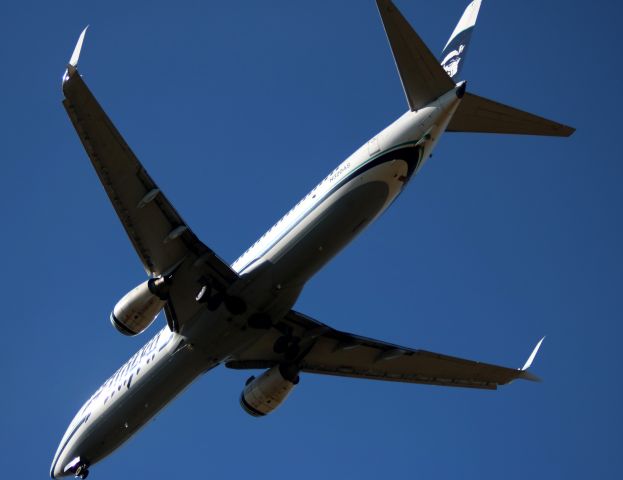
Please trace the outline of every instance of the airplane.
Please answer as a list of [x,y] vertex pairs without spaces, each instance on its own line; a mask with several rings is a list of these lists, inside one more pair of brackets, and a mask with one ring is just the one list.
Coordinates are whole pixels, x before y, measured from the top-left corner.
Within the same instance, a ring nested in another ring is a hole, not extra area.
[[266,416],[280,406],[299,382],[301,373],[310,373],[431,385],[493,389],[519,379],[535,381],[539,378],[528,371],[544,339],[540,339],[522,368],[508,368],[411,348],[339,331],[292,308],[308,280],[388,208],[427,161],[444,132],[473,132],[538,135],[568,137],[575,129],[468,92],[460,74],[482,0],[469,3],[438,60],[390,0],[376,0],[407,100],[409,110],[350,155],[230,266],[194,234],[141,164],[86,85],[76,68],[87,29],[82,31],[62,79],[63,104],[101,182],[149,277],[120,299],[110,315],[111,324],[124,335],[133,336],[144,332],[164,309],[166,325],[104,383],[78,411],[63,436],[51,465],[50,476],[56,478],[72,475],[85,479],[91,467],[117,449],[199,376],[220,365],[239,370],[264,370],[248,379],[239,398],[242,408],[252,416]]

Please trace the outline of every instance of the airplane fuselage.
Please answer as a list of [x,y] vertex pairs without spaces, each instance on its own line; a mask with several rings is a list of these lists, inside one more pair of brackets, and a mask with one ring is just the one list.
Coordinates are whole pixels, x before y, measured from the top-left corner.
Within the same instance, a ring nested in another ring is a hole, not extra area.
[[222,363],[231,360],[258,340],[266,331],[247,327],[249,315],[260,311],[274,318],[281,318],[291,309],[307,281],[393,202],[413,175],[417,173],[431,153],[459,104],[465,85],[460,84],[430,104],[416,111],[409,111],[362,146],[342,163],[232,264],[232,268],[244,281],[234,287],[249,307],[244,315],[232,316],[224,306],[212,311],[205,309],[185,324],[179,333],[172,332],[167,325],[101,386],[82,407],[71,422],[56,452],[50,473],[53,478],[71,474],[70,463],[78,458],[91,465],[104,458],[122,444],[200,375]]

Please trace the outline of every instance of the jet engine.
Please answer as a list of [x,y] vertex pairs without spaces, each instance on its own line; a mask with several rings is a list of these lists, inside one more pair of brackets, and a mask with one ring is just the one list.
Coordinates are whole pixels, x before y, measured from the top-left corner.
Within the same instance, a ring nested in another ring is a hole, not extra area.
[[299,380],[298,371],[290,366],[284,365],[276,365],[268,370],[258,377],[251,376],[247,381],[240,397],[240,403],[243,409],[251,415],[257,417],[264,416],[270,413],[283,403]]
[[139,285],[126,294],[115,306],[110,316],[111,323],[121,333],[128,336],[133,336],[141,333],[152,324],[158,314],[165,305],[167,297],[167,287],[165,279],[160,278],[152,278]]

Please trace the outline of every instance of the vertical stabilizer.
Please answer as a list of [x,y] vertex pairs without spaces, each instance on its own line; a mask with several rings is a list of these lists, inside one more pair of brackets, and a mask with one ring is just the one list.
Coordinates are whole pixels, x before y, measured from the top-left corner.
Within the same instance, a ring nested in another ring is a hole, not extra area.
[[481,4],[481,0],[473,0],[467,7],[444,48],[440,60],[442,66],[451,78],[458,82],[458,76],[462,68],[471,36],[473,31]]
[[417,110],[433,101],[455,87],[454,83],[448,76],[435,57],[395,6],[391,0],[377,0],[377,4],[402,82],[409,106],[411,110]]

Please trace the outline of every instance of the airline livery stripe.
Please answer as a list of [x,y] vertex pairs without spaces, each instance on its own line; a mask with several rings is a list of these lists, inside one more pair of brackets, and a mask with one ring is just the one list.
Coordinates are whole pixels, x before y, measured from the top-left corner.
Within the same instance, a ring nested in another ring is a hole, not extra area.
[[[338,190],[367,171],[386,162],[396,159],[395,155],[389,155],[404,150],[409,150],[415,148],[415,142],[411,141],[395,146],[369,159],[354,170],[341,180],[321,197],[305,212],[299,220],[287,229],[245,265],[240,269],[239,274],[241,275],[251,266],[259,260],[288,234],[298,226],[312,213],[329,197]],[[409,178],[421,161],[421,148],[413,165],[409,164],[409,169],[407,178]],[[410,157],[405,154],[405,158]]]

